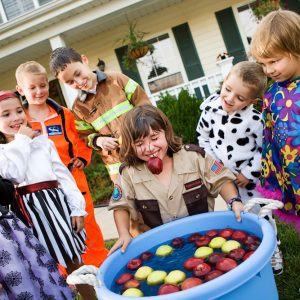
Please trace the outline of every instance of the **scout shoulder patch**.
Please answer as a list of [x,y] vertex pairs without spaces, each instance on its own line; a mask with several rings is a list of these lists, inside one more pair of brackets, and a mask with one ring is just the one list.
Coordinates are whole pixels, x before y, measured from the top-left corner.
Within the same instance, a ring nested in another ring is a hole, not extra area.
[[211,168],[211,171],[215,173],[215,174],[219,174],[223,169],[224,168],[221,162],[220,162],[216,160],[215,160]]
[[117,201],[121,199],[122,195],[122,191],[119,185],[115,184],[112,195],[112,199],[115,201]]

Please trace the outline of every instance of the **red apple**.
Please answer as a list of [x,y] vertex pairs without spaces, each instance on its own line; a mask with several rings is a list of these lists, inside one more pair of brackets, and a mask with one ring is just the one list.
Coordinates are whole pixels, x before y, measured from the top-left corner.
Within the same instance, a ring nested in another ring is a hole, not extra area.
[[254,252],[255,251],[249,251],[251,252],[247,252],[243,257],[242,260],[244,261],[248,259]]
[[247,236],[247,237],[244,242],[244,244],[245,244],[248,251],[254,251],[258,248],[260,244],[260,240],[255,236]]
[[154,174],[160,174],[162,172],[163,168],[163,164],[162,160],[158,157],[150,157],[148,161],[147,162],[147,166],[150,171]]
[[193,272],[194,276],[199,277],[204,276],[211,271],[211,266],[209,264],[205,263],[202,263],[198,264],[195,268],[194,266]]
[[209,230],[206,234],[206,236],[208,236],[212,238],[217,236],[218,235],[218,231],[214,229],[213,230]]
[[231,238],[238,241],[242,242],[247,238],[247,234],[244,231],[240,230],[235,230],[232,234]]
[[194,233],[188,237],[188,241],[190,242],[194,242],[200,237],[202,236],[198,233]]
[[215,252],[213,253],[208,257],[208,261],[209,263],[214,265],[215,264],[222,258],[225,258],[226,256],[226,254],[219,252]]
[[180,288],[178,286],[171,284],[163,284],[163,286],[162,284],[158,290],[158,295],[161,295],[173,293],[180,291]]
[[202,282],[202,280],[198,278],[194,277],[191,277],[186,279],[182,282],[181,287],[181,289],[184,290],[200,285]]
[[210,243],[211,239],[210,237],[206,236],[200,236],[199,238],[194,241],[195,246],[198,247],[206,246]]
[[205,275],[205,281],[209,281],[214,279],[222,275],[223,273],[222,271],[218,270],[214,270],[210,272]]
[[135,270],[139,268],[142,264],[142,260],[139,258],[134,258],[136,259],[131,259],[127,264],[127,268],[131,270]]
[[245,254],[247,252],[243,249],[241,248],[237,248],[232,250],[231,250],[228,255],[228,257],[233,259],[237,261],[241,260]]
[[124,290],[131,288],[139,288],[140,286],[140,282],[137,280],[135,279],[131,279],[126,282],[125,283],[123,289],[124,287]]
[[189,271],[190,271],[199,264],[204,262],[205,261],[201,258],[200,258],[191,257],[187,259],[184,263],[184,269],[188,270]]
[[222,237],[226,239],[226,238],[231,237],[231,236],[233,232],[234,231],[230,228],[224,228],[226,229],[222,229],[219,233],[218,236]]
[[128,273],[124,273],[122,274],[116,279],[116,283],[120,285],[124,284],[124,283],[133,278],[133,274]]
[[217,269],[223,272],[227,272],[236,267],[237,266],[237,262],[234,260],[230,258],[223,258],[219,260],[216,265],[216,269]]
[[147,261],[153,257],[153,253],[148,251],[144,252],[140,255],[140,257],[143,261]]
[[184,240],[182,238],[178,237],[176,238],[174,238],[171,242],[171,246],[173,246],[175,248],[179,248],[183,246],[184,244]]

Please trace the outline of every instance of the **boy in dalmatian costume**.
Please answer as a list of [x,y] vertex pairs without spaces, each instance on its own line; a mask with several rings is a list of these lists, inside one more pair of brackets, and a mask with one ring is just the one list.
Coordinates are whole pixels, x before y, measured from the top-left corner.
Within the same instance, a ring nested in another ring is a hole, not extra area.
[[255,189],[260,173],[262,137],[263,126],[260,113],[252,106],[260,98],[261,98],[266,87],[267,79],[264,74],[261,66],[253,62],[244,61],[237,64],[233,67],[223,83],[220,95],[214,94],[204,101],[200,107],[202,113],[197,128],[199,145],[209,154],[220,161],[236,175],[236,183],[239,189],[240,195],[244,203],[251,198],[261,196]]

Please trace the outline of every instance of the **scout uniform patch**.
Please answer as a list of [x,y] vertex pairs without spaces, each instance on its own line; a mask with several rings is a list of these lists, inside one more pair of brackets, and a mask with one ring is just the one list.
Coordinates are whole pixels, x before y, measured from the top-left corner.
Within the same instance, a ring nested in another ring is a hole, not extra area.
[[116,201],[120,200],[122,195],[122,191],[119,185],[115,184],[114,189],[112,194],[112,198],[115,202]]
[[211,171],[215,173],[216,174],[218,174],[222,171],[223,167],[223,166],[219,161],[215,160],[214,163],[211,168]]

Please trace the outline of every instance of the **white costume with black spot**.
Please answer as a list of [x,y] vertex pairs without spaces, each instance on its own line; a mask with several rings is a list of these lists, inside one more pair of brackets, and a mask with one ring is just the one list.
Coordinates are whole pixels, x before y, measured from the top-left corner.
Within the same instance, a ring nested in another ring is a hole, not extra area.
[[205,149],[205,151],[220,161],[235,174],[241,173],[252,182],[245,188],[238,188],[243,202],[253,197],[257,197],[260,195],[255,189],[260,173],[262,138],[263,125],[261,119],[261,115],[252,105],[248,106],[241,110],[230,114],[223,110],[220,97],[219,95],[215,94],[206,99],[200,107],[202,113],[197,128],[199,145]]

